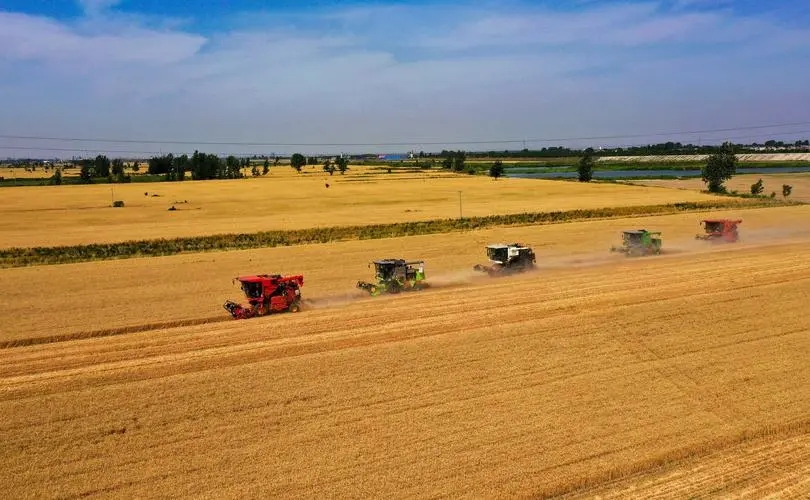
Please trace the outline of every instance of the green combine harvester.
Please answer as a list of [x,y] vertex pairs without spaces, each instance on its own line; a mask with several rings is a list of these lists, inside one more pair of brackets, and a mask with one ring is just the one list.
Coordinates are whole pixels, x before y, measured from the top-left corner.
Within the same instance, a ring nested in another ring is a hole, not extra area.
[[661,232],[655,232],[644,229],[622,231],[622,246],[618,247],[612,247],[610,252],[616,252],[625,253],[626,256],[638,256],[655,254],[656,255],[661,253],[662,241]]
[[403,259],[385,259],[374,261],[376,283],[357,281],[357,287],[368,292],[372,297],[384,294],[396,294],[405,291],[417,291],[425,288],[429,285],[425,282],[424,261],[414,261],[408,262]]

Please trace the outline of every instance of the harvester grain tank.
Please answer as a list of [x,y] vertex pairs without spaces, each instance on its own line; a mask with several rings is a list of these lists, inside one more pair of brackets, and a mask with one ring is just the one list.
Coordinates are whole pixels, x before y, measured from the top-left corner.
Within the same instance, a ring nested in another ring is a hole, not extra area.
[[497,276],[506,275],[524,272],[534,269],[536,261],[536,257],[532,249],[520,243],[513,243],[509,244],[500,243],[496,244],[491,244],[486,247],[487,256],[491,263],[491,266],[478,264],[473,267],[474,271],[484,272],[491,276]]
[[637,230],[628,230],[622,232],[622,245],[618,247],[615,246],[611,247],[611,252],[617,252],[624,253],[627,257],[655,254],[660,254],[662,245],[661,232],[649,231],[645,229],[639,229]]
[[428,286],[425,275],[424,266],[424,261],[408,261],[396,258],[388,258],[374,261],[375,271],[375,283],[358,281],[356,287],[366,291],[372,296],[377,296],[383,294],[394,294],[402,292],[422,290]]
[[238,281],[248,301],[245,306],[229,300],[222,306],[236,319],[244,319],[276,313],[285,312],[299,312],[301,307],[301,295],[300,288],[304,282],[303,275],[284,276],[276,274],[262,274],[237,277],[233,281]]
[[696,235],[696,239],[704,240],[714,242],[725,242],[732,243],[737,242],[739,238],[739,234],[737,226],[742,223],[742,220],[722,219],[706,219],[699,222],[704,228],[704,234],[700,234]]

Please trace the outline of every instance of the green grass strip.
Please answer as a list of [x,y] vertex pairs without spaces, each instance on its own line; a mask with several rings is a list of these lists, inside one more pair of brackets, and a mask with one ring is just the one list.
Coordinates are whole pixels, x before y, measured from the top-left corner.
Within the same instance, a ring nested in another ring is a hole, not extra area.
[[415,222],[267,231],[252,233],[223,234],[165,239],[135,240],[120,242],[65,246],[18,248],[0,249],[0,268],[71,263],[90,261],[159,256],[216,251],[249,249],[356,240],[366,240],[454,232],[504,226],[551,224],[596,219],[605,219],[669,214],[735,208],[752,208],[791,205],[800,203],[771,199],[727,199],[641,206],[616,207],[546,212],[524,213],[475,217],[439,219]]

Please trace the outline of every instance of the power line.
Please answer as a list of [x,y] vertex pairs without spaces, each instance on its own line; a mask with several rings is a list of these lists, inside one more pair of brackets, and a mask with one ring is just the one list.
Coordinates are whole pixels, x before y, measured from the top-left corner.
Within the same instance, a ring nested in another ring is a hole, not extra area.
[[[810,124],[810,121],[776,124],[687,131],[678,131],[636,134],[558,138],[513,139],[495,140],[443,141],[423,141],[364,143],[279,143],[257,142],[215,141],[182,141],[127,139],[93,138],[59,137],[37,136],[0,135],[0,139],[53,141],[76,142],[153,144],[180,145],[261,146],[283,147],[298,146],[316,147],[353,146],[402,146],[425,145],[462,145],[487,144],[534,143],[618,139],[649,137],[700,134],[786,127]],[[787,132],[791,133],[803,133],[801,132]]]

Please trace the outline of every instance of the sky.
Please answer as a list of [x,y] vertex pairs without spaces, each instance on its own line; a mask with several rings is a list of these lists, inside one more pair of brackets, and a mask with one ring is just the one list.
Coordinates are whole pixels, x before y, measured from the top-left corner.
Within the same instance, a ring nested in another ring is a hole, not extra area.
[[69,157],[106,153],[116,156],[202,151],[226,154],[338,153],[522,149],[554,146],[601,147],[673,141],[707,143],[805,139],[810,135],[810,2],[799,0],[520,1],[432,2],[426,0],[361,2],[222,0],[177,1],[171,0],[0,0],[0,157]]

